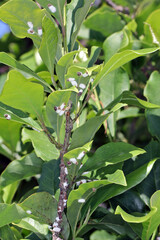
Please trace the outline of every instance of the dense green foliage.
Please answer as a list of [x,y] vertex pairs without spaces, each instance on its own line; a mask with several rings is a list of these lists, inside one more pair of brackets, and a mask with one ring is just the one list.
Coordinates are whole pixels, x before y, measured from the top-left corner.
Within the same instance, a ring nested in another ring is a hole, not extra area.
[[159,69],[160,63],[159,51],[160,47],[160,3],[156,0],[116,0],[112,1],[74,0],[69,1],[61,0],[10,0],[0,2],[0,19],[10,25],[11,33],[4,35],[0,42],[0,172],[0,240],[20,240],[24,239],[33,240],[129,240],[156,240],[159,235],[160,215],[160,77]]

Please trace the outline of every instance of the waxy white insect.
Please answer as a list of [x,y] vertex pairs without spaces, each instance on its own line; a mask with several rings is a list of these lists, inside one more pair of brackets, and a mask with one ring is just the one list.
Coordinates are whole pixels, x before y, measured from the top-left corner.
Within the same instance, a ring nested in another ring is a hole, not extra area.
[[71,86],[76,86],[77,88],[78,85],[76,81],[75,82],[75,78],[68,78],[67,81],[68,81],[73,85]]
[[64,188],[67,188],[68,187],[68,183],[66,182],[63,183]]
[[38,35],[41,36],[42,36],[43,33],[42,28],[38,28]]
[[72,158],[68,161],[70,162],[77,165],[78,163],[76,159],[77,158]]
[[88,73],[87,72],[81,75],[84,77],[88,77]]
[[26,213],[28,214],[32,214],[31,210],[27,210]]
[[68,170],[66,166],[65,169],[65,174],[68,175]]
[[82,83],[79,85],[79,88],[84,89],[86,88],[86,85]]
[[77,158],[79,160],[83,158],[85,154],[84,150],[83,152],[80,153]]
[[33,23],[29,21],[28,20],[27,24],[29,27],[30,28],[26,31],[30,34],[34,34],[35,32],[33,29]]
[[54,227],[53,230],[54,232],[58,232],[58,233],[62,230],[58,227]]
[[84,203],[85,201],[85,199],[78,199],[79,204],[80,203]]
[[28,23],[27,21],[27,25],[29,26],[29,28],[33,29],[33,23],[29,21]]
[[79,56],[83,61],[87,61],[87,56],[85,52],[84,51],[80,51]]
[[51,12],[54,13],[56,12],[56,7],[50,4],[48,4],[48,7]]
[[55,221],[53,224],[53,227],[57,227],[58,225],[57,221],[56,223]]
[[58,217],[56,217],[56,221],[59,222],[60,220],[60,218]]
[[65,103],[62,103],[61,105],[57,107],[56,105],[54,108],[55,110],[58,115],[61,116],[65,113]]
[[4,117],[8,120],[12,119],[10,118],[12,117],[8,114],[4,114]]
[[26,31],[30,34],[34,34],[36,32],[32,29],[30,28]]

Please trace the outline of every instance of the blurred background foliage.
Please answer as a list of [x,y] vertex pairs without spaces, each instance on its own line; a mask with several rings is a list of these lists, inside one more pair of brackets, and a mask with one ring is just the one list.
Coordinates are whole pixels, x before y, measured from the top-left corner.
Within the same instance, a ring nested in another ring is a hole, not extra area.
[[[160,0],[95,0],[86,20],[83,24],[79,33],[78,39],[81,45],[88,49],[88,54],[92,53],[94,45],[101,48],[100,56],[97,60],[96,64],[100,64],[104,61],[106,62],[114,53],[122,49],[131,49],[135,50],[147,47],[154,47],[155,45],[150,37],[147,23],[151,14],[156,10],[160,9]],[[115,209],[117,205],[121,206],[129,213],[135,212],[144,213],[148,210],[148,203],[151,196],[155,191],[160,189],[159,172],[159,160],[147,179],[134,188],[104,204],[104,208],[99,207],[94,214],[92,223],[97,231],[92,230],[83,238],[92,240],[139,239],[135,232],[136,224],[126,224],[119,216],[112,216],[119,226],[119,229],[109,224],[111,218],[107,208]],[[148,155],[144,157],[139,157],[139,162],[137,159],[137,167],[147,162],[149,153],[156,156],[160,150],[159,142],[153,141],[159,139],[160,135],[156,136],[152,134],[152,130],[148,125],[144,110],[140,110],[135,107],[124,107],[123,111],[111,116],[105,124],[100,128],[95,137],[94,145],[92,151],[94,151],[100,146],[111,141],[121,141],[130,143],[148,150]],[[135,60],[110,74],[108,83],[102,81],[96,90],[103,108],[112,100],[112,93],[115,97],[120,95],[125,90],[131,90],[138,98],[145,99],[144,90],[152,72],[158,70],[160,66],[160,57],[158,52],[155,53],[146,57],[141,57]],[[36,72],[47,70],[45,66],[42,62],[37,51],[33,45],[31,39],[18,39],[9,31],[9,27],[0,22],[0,50],[8,53],[15,58],[29,67]],[[27,152],[32,152],[32,146],[29,142],[24,145],[21,141],[21,124],[0,120],[0,171],[1,173],[13,159],[18,159]],[[9,191],[10,197],[6,191],[6,198],[10,204],[13,201],[19,201],[22,197],[25,198],[35,191],[38,184],[38,176],[18,182],[16,186]],[[95,95],[90,100],[86,111],[83,113],[83,117],[88,119],[96,115],[96,111],[99,107],[96,102]],[[0,93],[6,80],[9,68],[7,66],[0,64]],[[133,167],[133,161],[129,160],[125,162],[123,169],[125,173],[129,173]],[[105,231],[101,229],[101,224],[97,225],[94,219],[98,219],[106,225]],[[24,238],[29,232],[24,230],[20,233]],[[1,0],[0,5],[4,4],[8,0]],[[156,121],[156,127],[158,130],[160,123]],[[113,90],[113,82],[115,82]],[[128,227],[128,232],[125,231]],[[123,227],[127,225],[127,228]]]

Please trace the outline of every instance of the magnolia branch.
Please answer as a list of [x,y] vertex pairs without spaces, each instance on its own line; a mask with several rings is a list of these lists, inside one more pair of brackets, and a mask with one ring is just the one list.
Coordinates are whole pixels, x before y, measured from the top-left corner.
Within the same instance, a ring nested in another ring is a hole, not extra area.
[[58,214],[56,219],[54,223],[53,224],[53,231],[52,240],[60,240],[62,239],[58,236],[61,234],[62,230],[62,221],[64,209],[66,208],[67,202],[67,194],[68,186],[67,173],[67,169],[64,162],[64,155],[67,151],[69,146],[69,142],[73,125],[72,119],[71,119],[70,115],[71,103],[68,109],[65,114],[66,119],[65,136],[63,147],[60,153],[60,157],[61,161],[60,166],[60,186],[59,184],[60,189],[60,193],[58,205]]
[[114,9],[119,12],[126,13],[124,14],[129,14],[129,8],[128,7],[124,7],[119,5],[117,5],[111,0],[106,0],[106,3]]

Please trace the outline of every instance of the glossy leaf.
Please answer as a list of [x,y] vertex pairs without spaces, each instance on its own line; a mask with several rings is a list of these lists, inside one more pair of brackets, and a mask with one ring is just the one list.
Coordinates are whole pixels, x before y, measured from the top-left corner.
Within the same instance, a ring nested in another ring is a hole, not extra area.
[[[105,36],[109,36],[108,35],[121,30],[122,29],[124,25],[122,21],[121,20],[120,16],[117,15],[116,12],[106,5],[104,3],[104,5],[95,11],[91,14],[89,16],[84,23],[85,25],[86,26],[91,29],[99,32]],[[107,21],[107,25],[106,23]],[[114,21],[114,25],[113,23]]]
[[73,232],[73,236],[75,236],[76,228],[77,223],[80,217],[80,213],[83,206],[88,199],[94,196],[95,192],[100,188],[106,185],[108,185],[111,183],[107,180],[96,180],[98,181],[94,181],[80,185],[78,189],[76,190],[72,190],[69,195],[67,203],[67,209],[68,209],[67,213],[68,219],[70,223]]
[[105,40],[103,44],[104,55],[105,57],[105,62],[106,62],[116,53],[122,48],[128,45],[129,44],[129,40],[125,30],[122,30],[122,31],[114,33]]
[[128,159],[136,156],[140,154],[146,153],[145,152],[145,150],[138,148],[130,144],[121,142],[118,142],[114,143],[109,143],[102,146],[92,155],[94,156],[89,157],[87,161],[80,170],[79,173],[80,174],[86,171],[90,171],[104,167],[109,165],[116,164],[120,162],[123,162]]
[[[28,37],[32,39],[36,47],[39,47],[41,41],[41,37],[38,34],[38,28],[40,28],[42,23],[41,23],[45,12],[38,7],[32,0],[24,0],[26,1],[20,0],[12,0],[2,5],[0,9],[0,19],[10,25],[12,31],[17,37],[22,38]],[[30,27],[28,26],[28,22],[32,22],[34,34],[30,34],[28,31]]]
[[5,103],[0,102],[0,119],[6,120],[7,122],[5,115],[7,114],[11,117],[10,122],[25,124],[26,125],[34,128],[40,131],[42,130],[38,123],[35,121],[30,117],[28,116],[30,115],[18,109],[10,107],[10,106],[3,104]]
[[41,120],[43,101],[43,87],[40,85],[35,83],[29,82],[27,80],[23,75],[18,72],[14,70],[11,70],[8,75],[8,79],[6,82],[1,95],[0,94],[0,99],[3,103],[15,108],[17,108],[23,111],[36,115],[38,119],[39,117]]
[[156,230],[160,223],[160,191],[158,191],[154,193],[151,198],[150,201],[151,208],[153,208],[157,209],[156,213],[146,222],[143,223],[143,229],[142,236],[142,240],[146,240],[150,239],[150,237],[155,230]]
[[[122,69],[117,69],[106,76],[99,84],[100,91],[99,98],[101,101],[104,107],[105,107],[111,102],[119,96],[123,91],[128,90],[129,90],[129,77],[127,73]],[[111,114],[107,120],[109,129],[112,136],[115,137],[116,128],[117,112],[112,114]]]
[[9,55],[8,54],[4,52],[0,52],[0,62],[13,68],[21,72],[26,76],[26,75],[29,76],[34,77],[38,82],[47,87],[50,92],[51,92],[51,88],[49,84],[43,80],[44,79],[40,77],[34,72],[29,68],[23,64],[21,64],[21,63],[17,61]]
[[17,240],[14,235],[13,230],[12,232],[11,228],[7,225],[0,228],[0,234],[1,240],[7,240],[5,239],[10,240]]
[[55,110],[54,108],[56,107],[60,107],[63,103],[65,104],[64,108],[66,108],[71,95],[72,90],[73,91],[76,91],[76,88],[70,88],[72,89],[60,90],[59,90],[50,94],[47,101],[46,106],[46,110],[48,118],[54,129],[56,133],[58,138],[58,142],[63,142],[64,136],[64,114],[60,116]]
[[101,231],[95,231],[95,232],[91,234],[90,239],[91,240],[107,240],[105,239],[110,240],[116,240],[116,236],[112,235],[107,232],[103,230],[99,230]]
[[[11,204],[15,194],[17,190],[19,185],[19,181],[15,182],[11,183],[13,184],[8,185],[5,187],[3,187],[3,199],[4,203]],[[1,183],[1,177],[0,179],[0,185]]]
[[143,216],[134,216],[125,212],[119,205],[116,209],[115,214],[120,214],[123,219],[128,222],[133,223],[141,223],[146,221],[152,217],[157,212],[157,208],[155,207],[153,207],[149,213],[147,215]]
[[[106,109],[110,110],[114,108],[112,107],[115,107],[117,103],[121,103],[126,104],[133,106],[134,106],[145,109],[151,109],[158,108],[156,109],[160,108],[160,105],[154,104],[140,99],[136,97],[133,93],[128,91],[124,91],[122,94],[113,101],[104,109],[102,110],[108,110]],[[101,110],[100,112],[102,112]]]
[[72,64],[74,55],[78,52],[77,51],[73,51],[71,52],[70,52],[66,54],[62,57],[61,57],[56,66],[56,70],[58,78],[63,88],[65,88],[65,75],[67,72],[68,67]]
[[25,179],[28,177],[30,177],[41,173],[42,166],[43,162],[39,157],[38,159],[34,152],[30,154],[29,154],[22,158],[18,160],[15,160],[8,165],[6,169],[2,172],[0,179],[0,185],[1,187],[5,187],[12,183],[16,182],[20,180]]
[[[84,145],[92,140],[95,134],[104,121],[108,116],[108,114],[101,116],[92,118],[90,119],[84,124],[78,128],[73,132],[72,138],[71,145],[69,150],[80,147]],[[87,132],[88,133],[84,135],[85,132]]]
[[57,159],[59,156],[59,150],[50,142],[48,138],[44,133],[45,132],[39,132],[31,130],[26,129],[24,128],[22,132],[22,141],[25,143],[29,141],[31,141],[35,150],[36,155],[45,161],[49,161],[55,159]]
[[113,185],[104,186],[96,191],[93,198],[92,198],[85,206],[84,212],[90,205],[91,210],[91,214],[93,213],[95,209],[99,206],[99,204],[103,203],[103,202],[108,200],[125,192],[133,187],[137,185],[145,179],[149,174],[153,167],[155,162],[158,159],[155,159],[153,160],[132,172],[125,176],[126,178],[127,186]]
[[148,54],[154,53],[156,51],[160,49],[158,48],[145,48],[147,49],[135,50],[126,50],[119,53],[114,54],[107,62],[101,72],[98,74],[93,83],[93,87],[94,87],[103,79],[111,72],[116,69],[122,66],[126,63],[138,57],[147,55]]
[[19,206],[15,204],[16,203],[9,205],[11,204],[6,204],[0,203],[0,219],[1,219],[0,223],[0,227],[2,227],[13,222],[14,221],[20,221],[21,219],[26,217],[27,215],[23,209]]
[[67,5],[67,42],[69,50],[72,51],[74,48],[75,42],[82,23],[84,20],[90,8],[90,6],[93,1],[94,0],[81,1],[83,0],[72,0],[70,4]]
[[51,161],[44,163],[42,167],[42,171],[41,176],[39,180],[39,187],[38,191],[42,192],[44,191],[50,193],[51,195],[55,195],[56,192],[59,187],[59,179],[60,171],[59,167],[60,161],[58,160],[51,160]]
[[124,175],[123,171],[118,169],[119,170],[117,170],[112,174],[106,174],[107,180],[111,183],[117,184],[125,186],[127,186],[126,180]]
[[47,67],[49,71],[51,73],[52,79],[54,75],[54,66],[55,58],[57,50],[58,38],[58,31],[56,27],[53,23],[48,17],[44,17],[43,19],[42,26],[43,30],[42,41],[39,50],[40,55],[43,61]]
[[[160,102],[160,97],[158,89],[159,89],[160,85],[160,74],[156,71],[154,71],[151,75],[148,81],[144,90],[144,95],[146,96],[147,100],[155,104],[159,104]],[[152,136],[156,136],[159,140],[160,138],[160,129],[159,125],[160,113],[160,109],[153,109],[152,110],[148,110],[147,109],[146,114],[149,130],[151,132]]]
[[[61,25],[62,25],[62,24],[64,20],[63,21],[63,16],[64,10],[65,0],[50,0],[48,1],[44,0],[38,0],[38,1],[41,5],[42,6],[45,8],[46,8],[46,10],[56,18]],[[56,9],[55,8],[55,12],[52,12],[48,6],[49,4],[53,5]]]
[[39,222],[32,218],[28,217],[25,218],[23,218],[18,224],[17,222],[13,223],[15,225],[23,229],[26,229],[35,233],[39,233],[45,235],[47,235],[48,231],[48,225],[39,223]]
[[2,139],[2,144],[4,144],[10,149],[14,157],[14,151],[15,153],[17,149],[17,145],[20,140],[20,132],[22,125],[22,124],[15,122],[10,121],[6,119],[0,119],[0,135]]
[[151,13],[147,19],[146,18],[144,29],[145,33],[145,37],[147,41],[152,43],[160,45],[160,36],[159,32],[160,30],[159,25],[158,23],[160,19],[159,14],[160,14],[160,10],[158,9],[154,10],[156,11],[151,12]]
[[[92,143],[93,142],[90,142],[86,144],[82,147],[77,148],[70,151],[65,154],[64,155],[64,161],[68,169],[68,175],[72,183],[73,180],[74,181],[77,175],[77,173],[80,167],[82,161],[87,151],[88,152],[90,150]],[[71,158],[75,158],[77,162],[77,164],[73,164],[69,165],[67,164]],[[83,156],[81,157],[78,156]]]
[[49,224],[49,225],[53,223],[57,215],[57,202],[53,197],[53,196],[46,192],[41,192],[33,194],[26,199],[21,203],[20,202],[19,206],[26,211],[31,211],[31,215],[37,217],[40,223],[44,223]]

